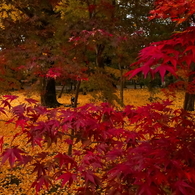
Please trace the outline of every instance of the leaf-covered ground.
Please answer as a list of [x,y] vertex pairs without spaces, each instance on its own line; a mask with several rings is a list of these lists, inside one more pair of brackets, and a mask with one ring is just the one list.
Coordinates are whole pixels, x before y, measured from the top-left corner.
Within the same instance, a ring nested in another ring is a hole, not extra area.
[[[127,105],[141,106],[150,103],[151,101],[150,97],[152,96],[152,97],[154,101],[156,100],[160,101],[160,100],[169,98],[169,99],[174,101],[173,104],[174,108],[182,108],[183,104],[184,94],[184,92],[180,90],[174,93],[175,96],[173,96],[173,93],[168,91],[168,90],[155,89],[153,94],[152,94],[148,91],[149,90],[145,88],[143,89],[125,89],[124,92],[124,104]],[[35,93],[33,93],[29,94],[29,92],[25,93],[25,91],[20,91],[22,92],[14,92],[14,95],[18,95],[20,97],[17,103],[19,103],[18,104],[23,102],[24,98],[28,97],[33,98],[37,100],[40,100],[40,96]],[[81,106],[87,104],[85,103],[90,103],[94,102],[92,95],[89,92],[86,96],[81,93],[80,92],[78,101],[79,105],[77,106]],[[73,95],[74,97],[74,94],[68,93],[64,93],[61,98],[58,98],[58,101],[63,104],[70,104],[70,100]],[[119,95],[119,90],[117,93],[118,97]],[[98,103],[97,100],[96,103]]]
[[[33,171],[29,167],[22,169],[10,169],[9,164],[0,167],[0,194],[5,195],[31,195],[35,194],[34,189],[29,188],[34,180],[35,176],[31,172]],[[125,105],[129,105],[140,106],[150,103],[151,98],[151,94],[149,93],[147,89],[126,89],[124,93],[124,101]],[[15,124],[9,124],[5,125],[4,122],[9,119],[9,115],[8,117],[1,115],[0,122],[0,136],[5,136],[4,142],[7,144],[11,143],[12,135],[16,133],[17,129],[15,129]],[[39,96],[35,94],[27,95],[21,91],[12,93],[20,98],[13,102],[14,105],[22,104],[27,96],[35,99],[39,100]],[[170,99],[174,101],[172,106],[177,109],[178,108],[182,108],[184,92],[180,91],[181,92],[177,92],[175,97],[169,97]],[[90,94],[84,95],[80,94],[78,102],[80,106],[91,102],[91,98]],[[60,103],[66,104],[70,104],[71,94],[65,94],[59,99],[58,99]],[[156,91],[156,94],[152,98],[159,101],[162,99],[166,99],[169,96],[160,91]],[[45,192],[41,194],[67,194],[59,188],[59,190],[53,188],[53,192]],[[54,146],[49,149],[51,153],[51,149],[53,152],[61,150],[68,150],[61,145],[55,148]],[[25,150],[33,154],[37,152],[38,148],[33,150],[25,144],[23,147],[28,149]],[[15,145],[22,145],[23,140],[14,139]],[[47,151],[47,147],[45,147],[44,151]]]

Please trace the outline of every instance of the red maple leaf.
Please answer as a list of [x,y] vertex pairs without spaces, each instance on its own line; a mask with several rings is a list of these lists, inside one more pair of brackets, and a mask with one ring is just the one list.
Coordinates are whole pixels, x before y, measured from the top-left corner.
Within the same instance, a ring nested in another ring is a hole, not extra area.
[[38,101],[31,98],[25,98],[25,102],[26,101],[31,104],[36,104]]
[[4,107],[0,107],[0,112],[4,114],[5,115],[7,115],[5,111],[5,108]]
[[27,123],[25,119],[19,119],[16,121],[16,125],[15,125],[17,129],[17,127],[21,127],[23,131],[24,129],[24,128],[27,124]]
[[0,163],[4,164],[8,159],[9,161],[9,163],[12,168],[16,160],[20,162],[23,162],[23,156],[22,158],[21,153],[26,153],[20,149],[16,146],[15,147],[8,149],[5,150],[2,155],[2,162]]
[[176,189],[175,192],[177,194],[181,194],[185,195],[194,194],[195,192],[195,188],[189,184],[185,181],[177,181],[175,184]]
[[49,184],[51,184],[51,182],[48,176],[44,175],[41,175],[41,176],[37,178],[35,182],[32,183],[31,187],[35,187],[36,191],[36,194],[38,194],[38,192],[43,188],[44,184],[48,190]]
[[76,178],[76,174],[73,174],[69,172],[65,172],[67,173],[64,173],[56,179],[59,180],[61,179],[62,181],[62,188],[68,181],[69,183],[69,187],[71,185]]
[[85,171],[82,173],[84,176],[87,183],[90,182],[90,183],[95,185],[96,187],[96,185],[100,185],[100,178],[93,173],[92,171],[88,170],[86,171]]
[[71,166],[70,167],[71,169],[75,167],[77,167],[77,165],[73,158],[65,154],[59,153],[55,156],[55,159],[59,162],[59,166],[62,167],[64,165],[66,165],[68,167],[69,162]]
[[42,176],[42,175],[46,175],[46,168],[44,163],[40,163],[38,160],[37,162],[32,165],[36,167],[34,168],[33,172],[37,172],[37,174],[38,178]]
[[14,95],[5,95],[2,97],[6,98],[4,99],[8,101],[9,99],[10,102],[18,98],[18,96]]
[[8,107],[10,109],[11,108],[11,104],[6,100],[2,100],[1,102],[3,106],[3,108]]

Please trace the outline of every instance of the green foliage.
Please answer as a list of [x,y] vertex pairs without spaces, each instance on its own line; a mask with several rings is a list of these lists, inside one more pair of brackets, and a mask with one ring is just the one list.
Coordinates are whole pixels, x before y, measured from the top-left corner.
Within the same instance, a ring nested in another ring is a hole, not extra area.
[[[62,19],[68,22],[73,24],[79,20],[87,19],[88,17],[88,8],[86,4],[85,3],[81,3],[81,1],[75,0],[67,1],[69,0],[62,0],[56,7],[55,9],[56,11],[61,13],[61,15]],[[71,16],[75,15],[74,16],[74,17]]]

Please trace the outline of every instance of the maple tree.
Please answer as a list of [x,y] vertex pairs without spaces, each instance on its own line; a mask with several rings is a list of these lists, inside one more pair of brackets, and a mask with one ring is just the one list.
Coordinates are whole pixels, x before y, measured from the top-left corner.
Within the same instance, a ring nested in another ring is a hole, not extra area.
[[156,1],[156,9],[151,11],[150,19],[157,18],[165,19],[170,18],[173,22],[177,22],[177,25],[184,22],[189,26],[181,31],[177,32],[172,35],[171,39],[157,42],[151,43],[151,45],[141,50],[139,56],[138,60],[134,65],[140,66],[137,68],[127,73],[127,77],[129,74],[131,79],[133,76],[142,71],[145,77],[150,73],[153,78],[156,73],[159,73],[163,81],[166,72],[169,72],[177,78],[177,71],[181,69],[185,69],[185,73],[188,78],[184,103],[184,110],[194,111],[194,103],[195,99],[194,92],[194,46],[195,42],[194,35],[195,30],[194,25],[194,2],[192,1],[181,0],[176,2],[172,1],[171,2],[165,1]]
[[[83,73],[82,66],[70,58],[64,58],[67,54],[67,50],[72,49],[68,47],[63,50],[61,43],[57,37],[59,24],[62,20],[60,12],[55,10],[58,1],[23,1],[17,0],[19,1],[5,1],[1,2],[1,14],[8,13],[1,19],[2,29],[1,27],[2,40],[4,36],[6,41],[2,41],[1,49],[1,55],[4,60],[2,64],[2,68],[10,69],[18,77],[14,81],[18,80],[21,81],[23,77],[19,76],[19,71],[24,78],[30,82],[32,80],[37,80],[39,83],[41,99],[41,104],[50,107],[55,107],[60,105],[56,98],[55,84],[56,78],[60,78],[62,80],[65,78],[70,78],[78,81],[80,78],[84,78]],[[14,15],[16,11],[19,17],[9,17],[10,14]],[[17,82],[13,82],[13,88],[18,86],[14,86]],[[10,9],[4,10],[5,5]],[[2,78],[2,80],[6,80],[6,78]],[[8,82],[10,84],[9,79]]]
[[[102,90],[102,96],[101,101],[106,99],[111,103],[113,98],[108,94],[112,94],[112,86],[110,83],[110,75],[101,69],[107,66],[111,66],[116,69],[120,69],[122,74],[124,69],[130,61],[134,61],[135,55],[139,48],[151,41],[151,39],[162,38],[159,32],[159,27],[161,27],[160,31],[164,30],[168,35],[173,27],[165,23],[157,22],[153,22],[149,23],[147,19],[148,11],[152,2],[150,1],[96,1],[91,3],[91,9],[89,9],[89,16],[85,15],[85,20],[80,24],[76,24],[76,27],[81,29],[77,30],[74,36],[70,40],[76,44],[78,49],[77,55],[79,59],[83,57],[92,73],[89,76],[89,83],[84,86],[90,89],[92,88]],[[120,81],[121,96],[119,102],[123,105],[123,78],[121,75]],[[89,4],[91,1],[84,1],[82,9],[85,7],[85,3]],[[74,6],[74,10],[78,11],[80,7]],[[110,61],[109,64],[105,64],[107,59]],[[76,14],[77,18],[73,17],[75,21],[78,17]],[[87,25],[83,24],[83,23],[87,21]],[[97,98],[97,91],[95,95]],[[111,9],[107,9],[108,6]],[[94,72],[98,74],[93,74]]]

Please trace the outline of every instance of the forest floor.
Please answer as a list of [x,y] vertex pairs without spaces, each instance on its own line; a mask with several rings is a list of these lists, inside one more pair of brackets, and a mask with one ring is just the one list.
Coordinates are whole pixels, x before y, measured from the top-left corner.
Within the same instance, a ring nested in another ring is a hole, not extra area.
[[[182,108],[183,107],[184,95],[184,91],[177,91],[175,92],[175,96],[172,95],[172,92],[168,92],[168,90],[156,89],[155,90],[153,94],[150,93],[147,88],[142,89],[138,89],[126,88],[124,91],[124,105],[132,105],[136,107],[145,105],[151,102],[151,98],[154,101],[158,101],[162,100],[169,99],[173,101],[173,105],[172,105],[174,109]],[[18,100],[19,101],[14,103],[18,104],[21,103],[26,97],[35,99],[39,101],[40,101],[40,97],[38,93],[34,92],[24,91],[16,91],[11,94],[13,94],[19,96]],[[93,99],[92,93],[87,93],[87,95],[83,95],[82,93],[79,93],[78,102],[78,106],[82,106],[88,103],[100,103],[100,101],[96,100]],[[64,105],[70,105],[71,101],[70,100],[73,95],[74,97],[74,93],[63,93],[61,98],[57,98],[59,102],[63,104]],[[116,94],[117,94],[119,98],[119,89]],[[60,92],[61,91],[57,91],[57,97]],[[167,92],[165,94],[164,90],[165,91]]]

